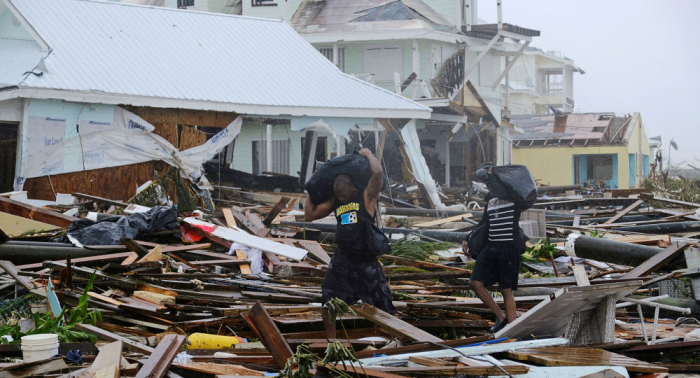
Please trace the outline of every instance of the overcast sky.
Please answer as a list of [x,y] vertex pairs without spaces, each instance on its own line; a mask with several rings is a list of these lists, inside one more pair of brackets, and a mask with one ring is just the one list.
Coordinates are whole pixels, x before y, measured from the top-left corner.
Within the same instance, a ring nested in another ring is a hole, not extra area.
[[[640,112],[649,137],[662,135],[665,156],[668,151],[668,143],[673,137],[680,150],[670,153],[673,165],[683,160],[700,159],[700,51],[696,37],[700,14],[700,0],[502,0],[503,22],[541,31],[541,36],[533,38],[531,45],[546,50],[560,51],[586,72],[574,76],[575,112],[598,112],[611,111],[620,116],[626,113]],[[478,7],[479,18],[489,22],[497,22],[496,0],[480,0]]]

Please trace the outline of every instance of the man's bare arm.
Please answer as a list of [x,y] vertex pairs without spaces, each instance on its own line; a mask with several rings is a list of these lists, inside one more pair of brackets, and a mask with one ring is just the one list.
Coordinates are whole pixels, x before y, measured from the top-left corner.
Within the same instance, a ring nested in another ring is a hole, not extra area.
[[323,218],[329,215],[333,210],[333,198],[329,199],[329,200],[318,205],[314,205],[308,196],[304,208],[306,221],[311,221]]
[[365,191],[367,200],[373,200],[379,197],[379,194],[382,188],[383,182],[383,170],[379,161],[371,152],[368,148],[364,148],[358,152],[368,159],[372,175],[369,181]]

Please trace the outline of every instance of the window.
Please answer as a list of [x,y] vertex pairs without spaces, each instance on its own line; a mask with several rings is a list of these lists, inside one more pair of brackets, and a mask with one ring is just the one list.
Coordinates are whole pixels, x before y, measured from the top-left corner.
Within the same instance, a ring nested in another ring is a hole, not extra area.
[[[338,48],[338,54],[337,65],[342,72],[345,72],[345,49],[343,46],[342,48]],[[332,47],[330,48],[320,48],[320,52],[329,60],[332,62],[333,60],[333,49]]]
[[605,131],[607,127],[605,126],[601,126],[597,127],[593,127],[592,131],[595,132],[602,133],[600,132],[605,132]]
[[180,8],[192,7],[196,4],[194,4],[194,0],[178,0],[177,3],[177,7]]
[[253,7],[264,6],[277,6],[277,4],[276,0],[251,0],[251,4]]
[[[272,173],[289,175],[289,156],[290,152],[289,145],[290,145],[289,140],[272,140]],[[252,150],[253,174],[258,175],[267,172],[267,141],[262,140],[260,141],[253,141]]]
[[598,117],[598,121],[604,121],[609,120],[613,117],[610,115],[601,115]]
[[545,94],[551,94],[563,92],[564,87],[563,82],[563,75],[561,70],[547,70],[543,72],[543,83],[544,85],[543,90]]

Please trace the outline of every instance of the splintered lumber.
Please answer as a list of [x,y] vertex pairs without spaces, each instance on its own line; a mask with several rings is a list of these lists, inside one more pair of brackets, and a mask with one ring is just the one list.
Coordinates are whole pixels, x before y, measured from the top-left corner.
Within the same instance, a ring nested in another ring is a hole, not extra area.
[[645,276],[655,271],[682,252],[689,245],[685,243],[681,243],[679,244],[672,245],[662,250],[646,261],[633,269],[633,270],[627,273],[622,277],[626,278],[637,278],[641,276]]
[[619,212],[614,216],[607,220],[604,224],[610,224],[614,223],[627,214],[641,206],[645,201],[646,200],[641,199],[636,201],[632,204],[625,208]]
[[418,341],[441,342],[443,340],[393,316],[368,304],[358,304],[352,306],[353,310],[359,315],[386,330],[393,335],[406,338],[412,341]]
[[51,359],[19,364],[9,367],[0,368],[0,378],[20,378],[43,375],[52,372],[67,369],[68,366],[61,357]]
[[137,253],[140,256],[146,256],[150,251],[142,245],[138,243],[132,239],[125,238],[121,238],[123,239],[120,239],[120,243],[125,246],[130,250]]
[[0,268],[10,275],[16,282],[28,290],[33,290],[35,287],[30,278],[23,276],[19,275],[19,271],[16,266],[9,261],[0,260]]
[[[445,347],[440,347],[433,344],[414,344],[412,345],[408,345],[392,348],[382,348],[381,350],[382,354],[389,355],[405,354],[412,352],[417,352],[435,350],[441,350]],[[464,339],[448,340],[436,343],[439,345],[455,348],[486,341],[494,339],[491,334],[483,336],[477,336]],[[363,350],[357,352],[357,357],[361,359],[375,356],[376,350]]]
[[137,374],[135,378],[161,378],[165,376],[174,359],[179,352],[187,337],[183,335],[167,334],[161,340],[158,345],[144,364]]
[[8,213],[17,216],[53,225],[62,228],[66,228],[73,222],[79,219],[79,218],[70,217],[54,211],[36,207],[29,205],[0,196],[0,212]]
[[219,376],[225,375],[234,376],[265,376],[262,372],[255,370],[249,369],[239,365],[226,364],[203,362],[191,362],[183,364],[173,364],[173,366],[184,369]]
[[667,373],[669,369],[601,349],[568,347],[544,347],[535,349],[523,349],[506,352],[508,357],[522,361],[529,361],[547,366],[621,366],[626,368],[629,372],[642,373]]
[[[193,230],[216,242],[220,240],[226,241],[229,248],[232,242],[236,242],[254,248],[256,248],[300,261],[304,259],[308,253],[306,250],[282,244],[244,232],[218,226],[212,223],[204,222],[194,218],[185,218],[182,223],[189,226],[189,229]],[[199,227],[204,227],[212,231],[207,231]]]
[[571,314],[594,308],[608,296],[615,295],[619,297],[625,296],[642,285],[643,281],[626,282],[575,287],[567,287],[557,291],[511,323],[493,336],[497,338],[505,337],[519,339],[530,337],[559,337],[563,335],[568,325]]
[[159,293],[151,292],[142,290],[138,290],[133,292],[133,296],[137,298],[163,306],[168,306],[166,305],[174,306],[176,303],[176,299],[175,297]]
[[270,227],[273,221],[282,210],[287,207],[287,205],[290,201],[290,197],[282,197],[276,205],[272,208],[270,212],[263,221],[263,224],[268,227]]
[[222,211],[224,215],[226,222],[226,223],[229,228],[238,229],[237,224],[232,212],[231,208],[223,208]]
[[77,329],[90,334],[96,336],[100,339],[111,341],[121,341],[126,349],[144,354],[149,355],[155,350],[148,346],[123,337],[97,327],[92,325],[84,324],[79,323],[75,325]]

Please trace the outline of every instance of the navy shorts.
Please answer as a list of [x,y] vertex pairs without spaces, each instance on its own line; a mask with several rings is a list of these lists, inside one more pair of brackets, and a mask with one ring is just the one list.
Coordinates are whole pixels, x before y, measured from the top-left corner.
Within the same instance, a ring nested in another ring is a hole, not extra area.
[[470,280],[483,282],[485,286],[490,286],[497,282],[500,289],[508,289],[517,290],[519,269],[521,256],[518,246],[498,246],[488,243],[479,254],[476,260]]

